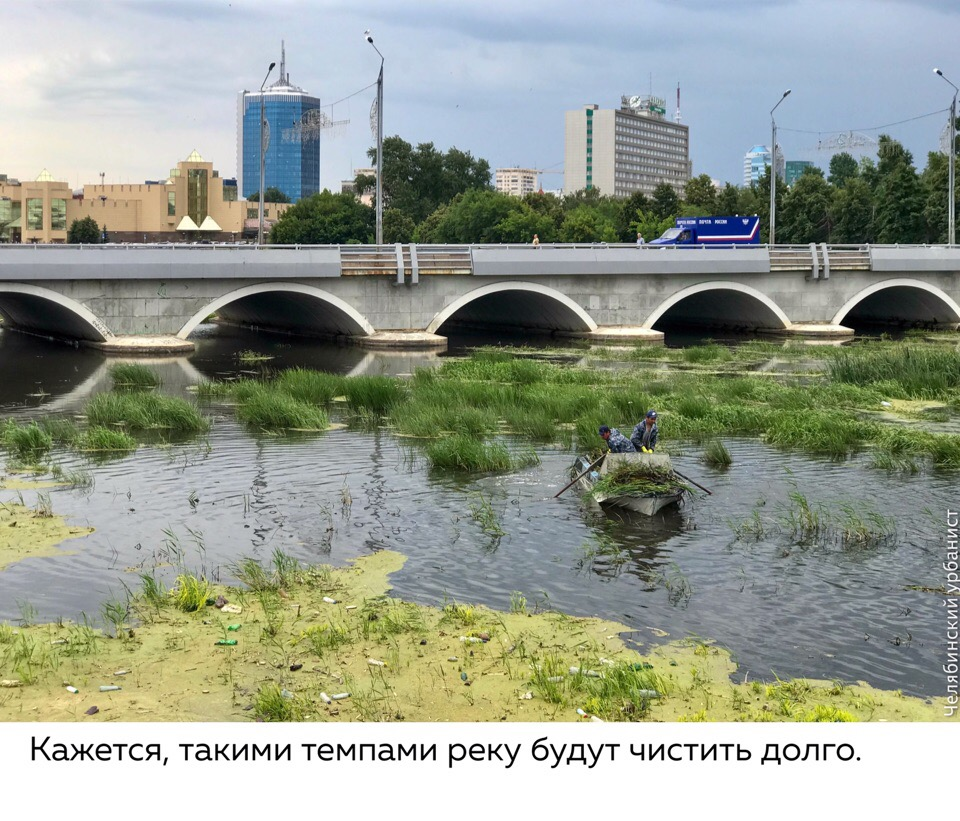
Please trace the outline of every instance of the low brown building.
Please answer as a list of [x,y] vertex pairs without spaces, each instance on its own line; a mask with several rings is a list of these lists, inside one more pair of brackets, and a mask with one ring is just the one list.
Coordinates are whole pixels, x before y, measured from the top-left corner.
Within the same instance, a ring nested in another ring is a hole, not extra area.
[[[238,200],[236,181],[222,179],[212,165],[195,151],[174,168],[167,179],[136,184],[86,184],[79,193],[72,192],[66,182],[56,181],[45,169],[34,182],[24,183],[0,177],[0,241],[27,243],[66,243],[68,227],[76,220],[92,217],[100,227],[104,241],[137,243],[214,241],[225,242],[255,239],[258,226],[258,203]],[[290,204],[264,203],[264,225],[266,232]]]

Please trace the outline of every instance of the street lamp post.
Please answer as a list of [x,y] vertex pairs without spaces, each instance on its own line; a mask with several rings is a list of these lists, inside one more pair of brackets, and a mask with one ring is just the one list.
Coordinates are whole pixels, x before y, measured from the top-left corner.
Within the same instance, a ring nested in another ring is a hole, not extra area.
[[791,89],[786,89],[778,102],[770,111],[772,132],[771,147],[771,167],[770,190],[770,223],[768,245],[775,245],[775,217],[776,203],[775,199],[776,191],[777,169],[777,139],[776,134],[777,130],[775,120],[773,116],[774,112],[781,102],[791,93]]
[[369,29],[365,33],[366,40],[374,49],[380,57],[381,63],[377,83],[377,154],[376,177],[376,245],[381,245],[383,241],[382,211],[383,207],[382,186],[383,125],[383,80],[384,58],[375,45]]
[[948,131],[950,140],[949,163],[948,204],[948,244],[952,246],[955,242],[955,171],[957,96],[960,89],[944,76],[940,68],[933,68],[934,72],[951,85],[955,89],[950,110],[950,122]]
[[259,135],[260,139],[259,190],[258,227],[257,244],[258,248],[263,243],[264,213],[265,160],[264,132],[265,124],[264,87],[269,76],[276,64],[271,62],[260,89],[260,114]]

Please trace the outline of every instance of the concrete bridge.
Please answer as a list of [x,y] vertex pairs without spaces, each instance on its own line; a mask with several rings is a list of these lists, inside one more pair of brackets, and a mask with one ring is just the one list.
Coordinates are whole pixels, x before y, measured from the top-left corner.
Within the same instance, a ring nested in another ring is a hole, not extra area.
[[960,323],[960,246],[834,246],[642,247],[617,245],[431,246],[407,244],[392,246],[90,246],[0,245],[0,312],[4,327],[81,341],[110,351],[191,349],[190,333],[213,314],[223,321],[299,334],[341,338],[369,347],[444,347],[449,327],[493,327],[605,340],[621,339],[662,340],[662,328],[674,323],[814,336],[850,335],[854,324],[869,322],[956,328]]

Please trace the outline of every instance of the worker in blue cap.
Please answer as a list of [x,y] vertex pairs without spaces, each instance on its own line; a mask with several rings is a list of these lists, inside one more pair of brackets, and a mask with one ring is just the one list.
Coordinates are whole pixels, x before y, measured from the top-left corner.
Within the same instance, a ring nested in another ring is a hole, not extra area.
[[650,453],[654,452],[657,442],[658,437],[657,414],[655,410],[651,409],[647,411],[644,419],[636,425],[631,435],[630,440],[637,452]]
[[612,453],[630,453],[635,452],[635,446],[620,431],[615,428],[611,428],[606,425],[599,426],[598,434],[604,439]]

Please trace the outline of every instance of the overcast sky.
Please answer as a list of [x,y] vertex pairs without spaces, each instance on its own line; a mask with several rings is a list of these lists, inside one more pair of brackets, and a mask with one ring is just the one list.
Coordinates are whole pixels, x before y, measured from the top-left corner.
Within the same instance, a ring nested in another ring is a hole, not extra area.
[[[492,165],[563,169],[564,112],[591,103],[617,108],[622,93],[664,96],[672,119],[680,84],[682,121],[690,126],[693,172],[740,185],[744,152],[770,141],[770,110],[787,87],[793,91],[775,113],[786,158],[811,160],[826,167],[831,154],[817,148],[839,132],[858,131],[874,139],[883,131],[904,142],[922,169],[928,151],[937,149],[954,90],[931,70],[936,66],[960,86],[960,1],[948,0],[658,0],[601,3],[578,0],[308,0],[2,0],[0,20],[4,73],[0,86],[0,173],[31,180],[45,168],[74,187],[98,181],[101,170],[109,184],[160,178],[195,149],[226,177],[236,176],[237,92],[259,87],[270,61],[279,61],[281,40],[285,40],[289,79],[326,103],[351,98],[325,110],[333,119],[351,122],[321,139],[321,185],[337,191],[374,142],[368,121],[374,88],[349,96],[375,82],[380,59],[362,37],[368,27],[385,59],[384,132],[414,143],[431,141],[442,151],[455,145]],[[560,188],[561,174],[543,176],[544,189]]]

